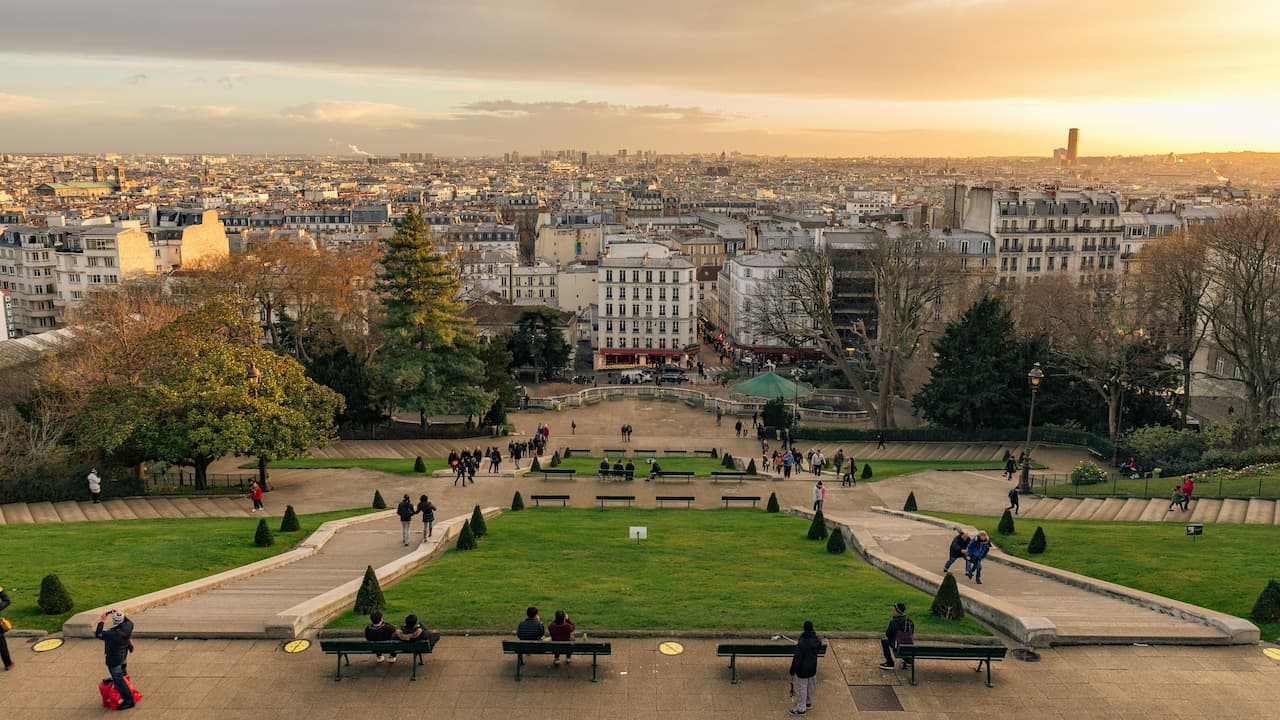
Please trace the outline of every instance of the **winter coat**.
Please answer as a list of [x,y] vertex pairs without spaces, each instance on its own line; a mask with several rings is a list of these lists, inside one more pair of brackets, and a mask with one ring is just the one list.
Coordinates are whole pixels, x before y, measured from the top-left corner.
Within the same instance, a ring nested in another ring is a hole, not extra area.
[[805,679],[815,677],[817,672],[818,654],[821,647],[821,641],[816,632],[806,632],[801,634],[794,651],[789,673],[799,678]]

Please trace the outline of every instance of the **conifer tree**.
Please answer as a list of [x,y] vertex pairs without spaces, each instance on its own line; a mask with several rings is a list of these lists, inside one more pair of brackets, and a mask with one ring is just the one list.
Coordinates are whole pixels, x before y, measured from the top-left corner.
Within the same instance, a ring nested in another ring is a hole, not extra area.
[[73,606],[72,598],[57,574],[50,574],[43,577],[37,601],[37,605],[43,614],[50,615],[57,615],[69,612]]
[[477,503],[474,508],[470,523],[471,528],[476,537],[479,538],[487,534],[487,525],[480,507]]
[[828,535],[828,530],[825,523],[825,517],[820,509],[815,514],[807,534],[808,539],[815,540],[824,540]]
[[424,462],[421,456],[417,456],[415,460],[413,469],[415,473],[426,473],[426,467]]
[[464,521],[456,545],[457,550],[471,550],[477,547],[476,537],[470,525],[470,521]]
[[830,533],[826,548],[829,553],[836,554],[845,554],[847,547],[842,531],[838,529]]
[[1252,618],[1262,623],[1273,623],[1280,622],[1280,583],[1273,579],[1269,581],[1255,603],[1251,613]]
[[288,505],[281,521],[280,532],[293,532],[300,530],[300,523],[297,515],[292,505]]
[[511,506],[511,510],[516,511],[522,511],[525,507],[524,502],[519,491],[516,491],[513,496]]
[[964,612],[961,598],[955,578],[951,573],[945,573],[941,584],[934,599],[931,609],[933,615],[946,620],[957,622],[964,618]]
[[372,508],[381,510],[382,509],[386,509],[387,505],[380,493],[380,490],[375,490],[375,494],[372,503]]
[[916,512],[918,508],[916,500],[914,496],[914,492],[910,492],[904,504],[903,510],[907,512]]
[[1042,554],[1046,549],[1046,538],[1043,530],[1041,526],[1037,526],[1036,530],[1028,546],[1028,553],[1033,554]]
[[767,503],[766,510],[767,513],[776,513],[780,512],[779,503],[775,493],[771,493]]
[[354,612],[358,615],[368,615],[375,611],[382,611],[385,607],[385,599],[376,574],[371,566],[367,566],[364,576],[355,601]]
[[1001,535],[1008,536],[1015,534],[1015,525],[1013,517],[1009,509],[1005,509],[999,522],[997,528],[997,532]]
[[265,518],[261,518],[256,529],[254,540],[255,545],[262,547],[270,547],[274,542],[274,538]]
[[873,477],[873,472],[870,464],[868,461],[863,467],[861,474],[861,479],[869,479]]

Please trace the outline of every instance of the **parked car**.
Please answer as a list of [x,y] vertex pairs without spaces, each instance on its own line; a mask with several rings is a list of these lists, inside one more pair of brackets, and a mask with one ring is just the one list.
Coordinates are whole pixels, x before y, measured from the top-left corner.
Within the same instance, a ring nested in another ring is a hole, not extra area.
[[633,384],[651,382],[654,377],[653,371],[647,368],[634,368],[622,371],[621,375],[623,384]]

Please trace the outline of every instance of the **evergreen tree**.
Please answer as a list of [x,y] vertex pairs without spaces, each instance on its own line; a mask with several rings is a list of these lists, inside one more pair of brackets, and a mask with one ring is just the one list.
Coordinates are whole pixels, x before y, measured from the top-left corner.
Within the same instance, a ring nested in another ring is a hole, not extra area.
[[511,510],[516,511],[520,511],[524,509],[525,505],[521,495],[519,491],[516,491],[513,496],[511,506]]
[[759,473],[756,465],[754,459],[751,459],[746,469],[746,472],[751,475],[755,475]]
[[861,479],[865,480],[873,477],[873,472],[870,464],[868,461],[863,467],[861,474]]
[[382,611],[385,607],[385,598],[376,574],[371,566],[367,566],[361,585],[358,591],[353,610],[358,615],[368,615],[375,611]]
[[834,554],[845,554],[847,547],[842,531],[838,529],[830,533],[826,547],[828,552]]
[[560,321],[560,312],[554,308],[543,306],[532,306],[524,309],[518,319],[515,331],[508,340],[515,367],[535,367],[541,380],[558,374],[567,364],[571,349],[557,325]]
[[487,534],[487,525],[479,504],[475,506],[471,517],[470,524],[472,531],[477,538],[482,537]]
[[767,513],[776,513],[780,512],[780,508],[776,493],[771,493],[767,503],[766,510]]
[[918,508],[916,499],[913,492],[910,492],[904,504],[903,510],[907,512],[916,512]]
[[477,545],[476,537],[472,529],[469,521],[464,521],[463,525],[456,544],[456,549],[465,551],[475,549]]
[[426,473],[426,467],[424,462],[421,456],[417,456],[415,460],[413,469],[415,473]]
[[43,614],[50,615],[57,615],[69,612],[73,606],[72,598],[57,574],[49,574],[42,578],[37,604]]
[[539,461],[538,457],[535,456],[532,461],[530,468],[530,472],[533,473],[541,472],[542,469]]
[[480,355],[484,365],[484,376],[482,388],[494,396],[494,400],[484,418],[484,424],[492,426],[506,423],[506,408],[518,406],[520,395],[520,385],[511,371],[514,366],[514,359],[509,347],[509,339],[504,334],[483,340]]
[[733,457],[727,452],[722,455],[722,466],[730,470],[734,470],[736,467]]
[[1046,549],[1046,539],[1042,527],[1038,526],[1037,527],[1028,546],[1028,553],[1033,554],[1042,554]]
[[555,451],[550,461],[549,466],[553,468],[559,466],[561,463],[561,458],[558,451]]
[[300,523],[297,515],[292,505],[288,505],[281,521],[280,532],[293,532],[300,530]]
[[387,505],[380,493],[380,490],[375,490],[375,494],[372,503],[372,508],[381,510],[382,509],[386,509]]
[[564,459],[568,459],[571,458],[572,454],[572,449],[567,447],[563,456]]
[[255,545],[262,547],[269,547],[274,543],[274,539],[266,520],[263,518],[260,519],[255,533],[254,540]]
[[961,597],[955,577],[950,573],[945,573],[941,584],[934,599],[931,609],[932,614],[943,619],[955,622],[963,621],[964,613]]
[[717,459],[721,456],[717,448],[712,448],[710,457],[713,459]]
[[1273,623],[1280,622],[1280,583],[1273,579],[1269,581],[1267,585],[1260,594],[1252,610],[1251,615],[1254,620],[1265,623]]
[[821,510],[818,510],[815,514],[807,534],[808,539],[815,540],[821,540],[826,538],[828,534],[828,530],[825,523],[825,519]]
[[1005,509],[1001,518],[998,524],[997,531],[1000,535],[1008,536],[1015,534],[1015,525],[1011,510]]
[[776,398],[767,401],[763,407],[761,415],[761,421],[766,427],[775,428],[789,428],[792,423],[792,414],[787,408],[782,398]]

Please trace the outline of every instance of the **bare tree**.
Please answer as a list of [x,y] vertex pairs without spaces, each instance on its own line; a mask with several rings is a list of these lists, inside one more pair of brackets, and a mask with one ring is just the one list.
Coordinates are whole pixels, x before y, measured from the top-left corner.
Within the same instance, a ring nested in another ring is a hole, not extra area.
[[1179,358],[1182,380],[1181,414],[1184,425],[1189,413],[1193,372],[1192,360],[1201,347],[1209,327],[1206,321],[1206,293],[1211,279],[1205,238],[1199,233],[1179,232],[1148,243],[1136,257],[1138,301],[1145,314],[1149,335]]

